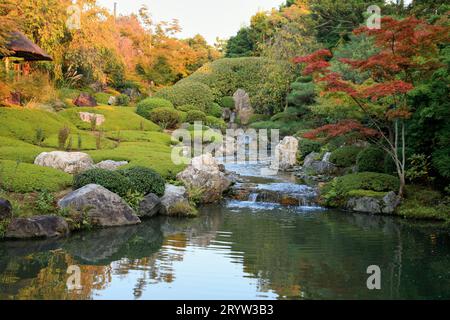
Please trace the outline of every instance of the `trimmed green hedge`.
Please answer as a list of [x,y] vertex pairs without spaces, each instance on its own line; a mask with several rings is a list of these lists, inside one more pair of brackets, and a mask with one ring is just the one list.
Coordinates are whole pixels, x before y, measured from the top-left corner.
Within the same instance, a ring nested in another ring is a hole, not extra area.
[[214,101],[214,97],[212,92],[210,88],[206,85],[202,83],[194,81],[186,81],[184,82],[179,82],[173,86],[164,88],[159,91],[155,94],[155,97],[162,98],[171,101],[175,107],[178,107],[189,104],[194,105],[201,111],[207,112],[210,107]]
[[171,129],[176,127],[181,121],[181,117],[178,111],[172,108],[162,107],[161,108],[157,108],[153,109],[150,113],[150,120],[156,123],[165,129]]
[[398,178],[390,175],[380,173],[368,172],[362,172],[338,177],[324,186],[321,191],[321,201],[324,205],[334,207],[343,206],[350,196],[351,192],[355,192],[356,189],[360,194],[362,190],[377,192],[388,192],[392,191],[397,192],[400,184]]
[[320,152],[321,148],[321,143],[316,141],[302,138],[303,139],[299,139],[299,151],[302,159],[303,159],[309,154],[313,152]]
[[194,123],[195,121],[199,121],[206,122],[206,117],[207,117],[205,113],[201,111],[197,110],[192,110],[187,112],[186,121],[186,122],[190,123]]
[[173,104],[169,101],[165,99],[157,98],[146,98],[138,103],[136,106],[136,113],[141,116],[147,119],[150,119],[150,113],[153,109],[163,107],[170,108],[174,108]]
[[221,118],[222,116],[223,111],[221,106],[218,104],[217,103],[213,103],[209,109],[209,114],[217,118]]
[[113,171],[102,169],[92,169],[76,175],[73,181],[73,185],[75,189],[81,188],[89,184],[98,184],[115,193],[124,198],[129,192],[139,192],[145,195],[150,193],[154,193],[159,196],[164,195],[165,181],[160,174],[151,169],[139,166],[120,170]]
[[131,181],[126,177],[117,171],[113,171],[102,169],[91,169],[79,174],[74,176],[73,185],[74,189],[78,189],[83,187],[89,184],[96,184],[100,185],[104,187],[110,191],[115,193],[122,197],[127,195],[128,191],[132,190],[133,187]]
[[358,154],[357,161],[357,168],[358,172],[375,172],[384,173],[385,169],[384,170],[385,152],[378,148],[374,147],[370,147],[363,150]]
[[233,97],[229,96],[224,96],[226,97],[222,97],[219,102],[220,106],[224,108],[234,109],[235,105],[235,102]]
[[163,196],[165,189],[165,181],[160,174],[151,169],[143,167],[138,166],[117,171],[130,180],[133,189],[145,195],[153,193],[159,196]]
[[330,157],[330,162],[334,164],[339,167],[346,168],[346,167],[350,167],[356,164],[356,161],[359,153],[361,152],[362,148],[353,146],[344,146],[333,151]]

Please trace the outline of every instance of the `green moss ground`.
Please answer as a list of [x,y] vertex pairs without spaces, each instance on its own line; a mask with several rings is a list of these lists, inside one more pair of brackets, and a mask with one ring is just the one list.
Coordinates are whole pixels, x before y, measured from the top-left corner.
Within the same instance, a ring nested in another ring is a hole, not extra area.
[[[183,166],[174,165],[171,160],[171,139],[170,135],[163,133],[157,125],[135,114],[135,107],[120,107],[101,106],[94,108],[69,108],[58,113],[34,109],[16,108],[0,108],[0,188],[7,192],[26,193],[43,190],[58,192],[71,186],[73,177],[60,171],[33,165],[34,160],[39,153],[56,150],[58,146],[58,132],[62,127],[66,126],[71,130],[72,150],[76,152],[79,148],[78,141],[81,136],[81,151],[89,153],[97,163],[103,160],[125,160],[129,162],[128,167],[138,165],[151,168],[165,176],[170,176],[182,170]],[[91,112],[105,115],[106,121],[101,127],[101,149],[97,149],[97,133],[90,131],[90,124],[83,122],[79,119],[78,112]],[[44,132],[45,140],[38,146],[36,142],[36,132],[40,129]]]
[[55,169],[37,166],[32,164],[24,163],[8,160],[2,160],[0,163],[0,185],[1,189],[11,192],[23,193],[27,193],[46,190],[51,192],[55,192],[63,190],[71,186],[72,182],[72,176],[61,171]]
[[98,128],[107,131],[130,130],[151,131],[161,131],[160,127],[152,122],[141,117],[135,113],[135,108],[133,107],[98,106],[92,108],[88,107],[76,108],[70,108],[62,111],[58,114],[81,130],[89,130],[91,127],[90,123],[84,122],[81,120],[78,114],[80,112],[87,112],[105,115],[106,121]]

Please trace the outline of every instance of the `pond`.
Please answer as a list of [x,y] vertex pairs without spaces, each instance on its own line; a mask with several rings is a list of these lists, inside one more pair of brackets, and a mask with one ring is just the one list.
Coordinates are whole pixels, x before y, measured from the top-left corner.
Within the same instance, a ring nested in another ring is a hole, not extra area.
[[[231,200],[201,208],[197,219],[183,219],[158,217],[134,226],[81,232],[64,239],[0,243],[0,299],[323,299],[450,299],[450,233],[447,226],[426,222],[407,221],[403,219],[326,210],[310,202],[312,190],[309,186],[299,185],[293,174],[281,174],[269,177],[261,175],[262,163],[252,165],[226,164],[226,169],[240,175],[241,183],[253,185],[247,199]],[[379,266],[381,271],[381,290],[368,290],[367,285],[367,268],[373,265]],[[69,290],[67,286],[69,266],[79,266],[81,289]],[[285,196],[287,194],[299,204],[287,207],[264,201]]]
[[[0,244],[0,299],[345,299],[450,299],[450,236],[448,231],[432,224],[414,223],[392,218],[301,208],[281,209],[273,205],[228,202],[226,205],[205,207],[198,218],[187,220],[160,217],[137,226],[79,233],[66,239],[28,242],[4,242]],[[66,286],[67,268],[71,265],[78,265],[81,270],[81,290],[69,291]],[[366,270],[369,265],[378,265],[381,269],[381,290],[368,290],[366,284],[367,277]]]

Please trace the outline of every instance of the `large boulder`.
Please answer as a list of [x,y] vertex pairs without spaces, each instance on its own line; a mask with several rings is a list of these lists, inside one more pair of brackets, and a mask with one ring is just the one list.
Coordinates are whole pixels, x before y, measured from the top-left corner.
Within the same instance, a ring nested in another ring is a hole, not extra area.
[[101,162],[95,165],[96,168],[101,169],[113,171],[116,170],[122,166],[126,165],[129,163],[126,161],[120,161],[106,160]]
[[100,114],[91,113],[87,112],[79,112],[80,119],[84,122],[91,123],[95,120],[96,126],[101,126],[105,121],[106,120],[104,115]]
[[73,104],[79,107],[93,107],[97,106],[97,103],[94,97],[86,93],[80,93],[80,95],[73,100]]
[[295,137],[287,136],[277,145],[275,149],[274,158],[271,165],[271,169],[276,170],[286,170],[291,168],[297,163],[298,141]]
[[183,182],[187,187],[203,191],[202,192],[200,202],[203,203],[213,203],[219,201],[222,197],[222,193],[229,188],[232,182],[221,170],[221,167],[215,158],[210,154],[206,154],[193,158],[190,165],[182,172],[177,175],[177,179]]
[[152,193],[151,193],[147,195],[146,195],[139,205],[138,216],[141,218],[150,218],[156,215],[160,212],[162,208],[162,204],[161,201],[158,196]]
[[25,218],[16,218],[12,220],[8,226],[5,234],[5,238],[10,239],[20,239],[43,238],[53,238],[67,235],[69,232],[69,227],[67,222],[62,217],[54,216],[35,216],[37,217]]
[[369,213],[374,214],[392,214],[396,208],[399,204],[398,196],[393,192],[389,192],[383,198],[366,196],[362,197],[354,197],[349,199],[346,206],[349,210],[357,212]]
[[243,89],[239,89],[234,93],[233,98],[235,102],[235,109],[239,117],[241,124],[246,125],[247,125],[250,119],[250,118],[254,113],[254,111],[251,105],[249,95]]
[[99,185],[93,184],[89,184],[69,194],[58,202],[59,207],[64,208],[71,208],[80,212],[87,212],[93,226],[108,227],[139,224],[140,220],[129,205],[119,196],[116,194]]
[[0,221],[11,218],[12,214],[12,206],[10,202],[8,200],[0,198]]
[[169,215],[177,205],[182,205],[190,208],[187,191],[185,187],[172,185],[170,184],[166,184],[165,189],[164,195],[161,199],[161,203],[162,207],[161,208],[160,213],[164,215]]
[[328,152],[321,160],[320,157],[320,153],[312,152],[305,157],[303,165],[303,171],[309,175],[327,175],[331,176],[337,173],[338,169],[333,163],[329,162],[329,156]]
[[51,152],[44,152],[38,155],[33,163],[40,166],[49,167],[63,171],[70,174],[74,174],[78,173],[94,168],[94,163],[92,159],[88,154],[79,152],[71,152],[55,151]]
[[116,105],[117,103],[117,98],[114,96],[110,96],[108,100],[108,105]]

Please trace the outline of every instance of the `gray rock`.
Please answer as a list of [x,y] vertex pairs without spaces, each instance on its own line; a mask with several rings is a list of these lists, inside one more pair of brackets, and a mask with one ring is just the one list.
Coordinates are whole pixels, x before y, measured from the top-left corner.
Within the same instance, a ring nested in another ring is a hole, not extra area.
[[58,205],[62,208],[67,208],[69,207],[80,212],[87,212],[94,226],[109,227],[138,224],[140,220],[130,207],[121,197],[114,193],[99,185],[89,184],[69,194],[58,202]]
[[8,200],[0,198],[0,221],[11,218],[12,214],[12,206],[10,202]]
[[73,104],[79,107],[93,107],[97,106],[97,102],[95,98],[87,93],[81,93],[78,97],[73,100]]
[[298,141],[295,137],[286,136],[276,147],[275,150],[274,158],[271,165],[271,169],[276,170],[287,170],[293,167],[297,163]]
[[108,105],[116,105],[117,101],[117,98],[114,96],[110,96],[108,100]]
[[213,203],[219,201],[222,197],[223,192],[229,188],[232,182],[221,170],[221,168],[216,159],[210,154],[206,154],[201,156],[193,158],[190,165],[182,172],[177,175],[177,179],[183,182],[186,186],[200,190],[202,190],[201,203]]
[[88,154],[80,152],[73,152],[54,151],[50,152],[44,152],[38,155],[33,163],[40,166],[49,167],[60,170],[70,174],[74,174],[79,173],[85,171],[94,167],[94,163],[92,159]]
[[254,113],[254,111],[251,105],[249,95],[243,89],[239,89],[234,93],[233,98],[235,102],[235,109],[238,114],[241,124],[245,125],[249,123],[250,118]]
[[400,203],[400,201],[395,192],[390,192],[386,194],[386,195],[383,199],[383,207],[382,212],[386,214],[392,214]]
[[121,161],[105,160],[95,165],[96,168],[108,170],[112,171],[116,170],[120,167],[128,164],[128,162],[126,161]]
[[347,209],[357,212],[361,212],[375,214],[392,214],[395,210],[399,203],[397,195],[393,192],[388,192],[383,198],[367,197],[358,197],[350,198],[347,202]]
[[162,204],[161,201],[158,196],[152,193],[147,195],[146,195],[142,201],[140,202],[139,207],[138,216],[141,218],[150,218],[156,215],[160,212],[162,208]]
[[37,217],[25,218],[19,218],[13,219],[7,228],[5,238],[10,239],[20,239],[43,238],[53,238],[67,235],[69,232],[69,227],[66,221],[62,217],[54,216],[35,216]]
[[333,164],[327,161],[320,160],[320,154],[318,153],[313,152],[305,157],[303,167],[303,169],[307,174],[312,175],[334,175],[338,172],[338,168]]
[[165,192],[161,200],[162,207],[160,212],[164,215],[169,215],[174,206],[180,203],[189,206],[188,195],[185,187],[166,184],[165,188]]

